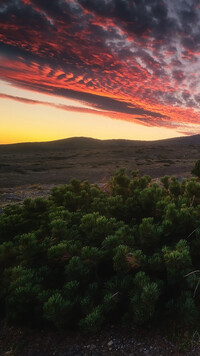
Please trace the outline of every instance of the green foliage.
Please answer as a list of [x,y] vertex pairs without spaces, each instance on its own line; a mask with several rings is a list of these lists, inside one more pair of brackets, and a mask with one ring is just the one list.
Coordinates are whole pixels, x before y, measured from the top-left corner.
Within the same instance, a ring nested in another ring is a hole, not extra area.
[[198,318],[198,312],[197,308],[195,304],[195,301],[190,291],[183,291],[177,299],[171,299],[166,305],[166,316],[177,326],[175,327],[180,326],[181,328],[185,327],[188,328],[192,326],[197,326]]
[[174,249],[170,249],[169,247],[164,247],[162,250],[165,263],[168,275],[168,279],[169,283],[173,284],[182,283],[183,285],[183,279],[184,275],[188,272],[192,265],[191,257],[190,254],[189,247],[186,240],[181,240],[176,244]]
[[4,271],[4,276],[5,280],[3,293],[5,296],[5,301],[6,319],[13,322],[27,323],[30,324],[36,321],[41,311],[41,306],[38,300],[38,296],[41,291],[40,285],[40,281],[33,270],[19,267],[15,267]]
[[169,188],[169,178],[171,178],[167,175],[165,175],[165,176],[161,178],[161,181],[165,189],[168,190]]
[[124,272],[124,273],[128,272],[129,268],[130,268],[129,265],[128,258],[127,260],[129,253],[129,249],[127,246],[123,245],[119,245],[119,246],[115,248],[115,254],[113,258],[113,269],[118,272]]
[[131,179],[121,168],[108,183],[106,192],[96,185],[74,179],[67,185],[52,188],[50,196],[46,199],[26,199],[22,206],[14,205],[6,207],[0,215],[0,281],[1,285],[0,296],[0,311],[2,318],[12,323],[22,323],[33,325],[49,324],[59,328],[78,327],[85,332],[96,332],[106,322],[121,322],[135,325],[165,318],[189,326],[199,322],[200,299],[197,275],[189,273],[200,269],[200,183],[194,178],[189,181],[184,180],[180,183],[177,178],[165,176],[157,183],[151,182],[151,178],[147,176],[140,177],[138,172],[133,172]]
[[160,272],[164,270],[164,262],[162,256],[163,255],[159,252],[155,252],[154,254],[149,257],[148,261],[148,265],[149,269],[155,271],[159,272],[160,270]]
[[73,304],[70,300],[63,298],[62,294],[58,292],[55,292],[44,304],[43,309],[45,318],[53,323],[56,327],[61,328],[66,327],[71,321],[73,314],[72,315]]
[[197,160],[195,163],[195,164],[191,172],[193,174],[199,178],[200,178],[200,160]]
[[150,251],[155,248],[158,243],[162,232],[162,228],[153,223],[153,218],[149,217],[151,218],[144,218],[143,217],[142,222],[139,226],[139,243],[140,245],[144,251]]
[[48,250],[48,256],[49,260],[54,261],[58,263],[61,262],[65,262],[65,261],[70,259],[71,255],[70,255],[68,247],[68,243],[66,241],[62,241],[56,245],[51,246]]
[[0,268],[5,268],[14,265],[16,262],[17,250],[13,243],[13,242],[10,241],[6,242],[6,241],[0,245]]
[[125,169],[121,169],[114,175],[115,176],[111,179],[110,184],[111,191],[114,196],[116,195],[120,195],[124,196],[128,195],[128,191],[129,187],[130,179],[125,173]]
[[100,306],[96,306],[93,311],[86,316],[85,318],[80,320],[79,325],[81,329],[85,332],[94,333],[99,330],[104,321],[103,312],[102,314],[102,309]]
[[137,324],[142,324],[150,319],[153,315],[155,311],[155,305],[157,300],[158,300],[160,293],[157,282],[150,282],[150,278],[143,272],[138,272],[135,277],[134,279],[134,283],[135,287],[133,291],[133,295],[130,300],[130,309],[131,317],[133,318],[133,322]]

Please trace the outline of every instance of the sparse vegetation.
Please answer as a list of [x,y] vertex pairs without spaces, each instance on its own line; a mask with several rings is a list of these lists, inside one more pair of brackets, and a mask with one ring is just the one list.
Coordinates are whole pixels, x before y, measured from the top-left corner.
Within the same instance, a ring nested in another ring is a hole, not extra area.
[[81,180],[87,179],[92,183],[101,182],[105,177],[109,179],[119,167],[125,167],[127,171],[140,168],[141,174],[145,174],[149,175],[153,178],[161,177],[167,174],[179,176],[190,177],[192,168],[195,161],[199,159],[199,148],[198,143],[195,147],[191,146],[191,141],[187,142],[187,137],[179,141],[179,139],[162,141],[154,142],[143,142],[114,140],[102,141],[82,138],[70,139],[56,142],[15,145],[0,145],[0,154],[1,158],[0,171],[0,188],[19,186],[25,184],[58,184],[69,183],[71,178],[77,177]]
[[192,174],[198,177],[199,179],[200,177],[200,160],[197,160],[192,170]]

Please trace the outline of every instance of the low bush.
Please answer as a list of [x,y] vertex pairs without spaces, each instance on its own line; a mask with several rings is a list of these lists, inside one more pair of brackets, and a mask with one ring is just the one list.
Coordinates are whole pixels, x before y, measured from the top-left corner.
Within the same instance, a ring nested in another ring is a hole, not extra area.
[[73,179],[70,184],[53,188],[48,198],[26,199],[21,206],[13,205],[5,208],[0,216],[0,281],[1,285],[0,296],[0,317],[10,323],[23,323],[30,325],[50,325],[60,328],[75,327],[87,332],[97,331],[103,324],[112,322],[133,325],[142,325],[148,322],[169,321],[189,327],[196,325],[200,319],[200,290],[198,286],[199,274],[190,272],[200,270],[200,192],[199,183],[194,180],[180,182],[174,177],[163,176],[159,184],[152,182],[150,177],[132,173],[132,178],[127,176],[124,170],[119,170],[106,185],[106,189]]

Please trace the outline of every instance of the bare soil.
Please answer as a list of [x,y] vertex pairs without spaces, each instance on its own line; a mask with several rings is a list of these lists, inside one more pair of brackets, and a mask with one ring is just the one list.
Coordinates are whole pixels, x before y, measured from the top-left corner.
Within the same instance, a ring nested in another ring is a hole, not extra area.
[[129,175],[132,170],[139,170],[141,175],[145,174],[149,175],[153,178],[159,178],[166,175],[191,178],[191,171],[195,163],[200,157],[200,136],[192,136],[183,138],[153,142],[132,141],[122,140],[108,140],[104,141],[85,138],[75,138],[44,143],[34,143],[7,145],[0,145],[0,207],[10,203],[20,202],[27,197],[46,196],[49,192],[52,186],[67,183],[74,177],[81,180],[87,180],[92,183],[101,183],[107,180],[120,168],[124,167]]
[[116,327],[111,326],[100,330],[98,334],[90,335],[84,335],[79,333],[67,332],[69,333],[47,330],[39,330],[3,326],[0,330],[0,355],[3,356],[123,356],[196,356],[200,355],[200,346],[199,333],[190,335],[185,332],[174,341],[170,338],[165,336],[162,332],[149,329],[140,331]]
[[4,188],[34,184],[62,184],[68,182],[74,177],[81,180],[87,179],[92,183],[101,181],[110,178],[118,168],[124,167],[129,174],[132,170],[139,170],[141,174],[147,174],[153,177],[160,177],[167,174],[170,175],[189,177],[193,166],[196,160],[200,159],[200,137],[198,142],[194,144],[187,141],[185,144],[175,140],[167,140],[152,142],[114,140],[104,141],[80,138],[71,139],[39,144],[35,143],[31,144],[0,145],[0,188]]

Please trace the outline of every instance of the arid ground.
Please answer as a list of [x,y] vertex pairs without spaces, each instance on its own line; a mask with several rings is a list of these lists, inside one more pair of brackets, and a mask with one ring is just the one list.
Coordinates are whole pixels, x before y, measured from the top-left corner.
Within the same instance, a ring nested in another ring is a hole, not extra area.
[[147,174],[154,178],[159,178],[165,175],[175,175],[179,177],[190,177],[192,168],[194,164],[200,157],[200,135],[186,137],[152,142],[121,140],[108,140],[104,141],[87,138],[74,138],[44,143],[29,143],[6,145],[0,145],[0,207],[8,202],[19,201],[27,196],[47,195],[52,186],[67,183],[74,177],[81,180],[87,180],[92,183],[99,183],[103,182],[111,177],[118,168],[125,167],[128,174],[133,170],[139,170],[141,174]]

